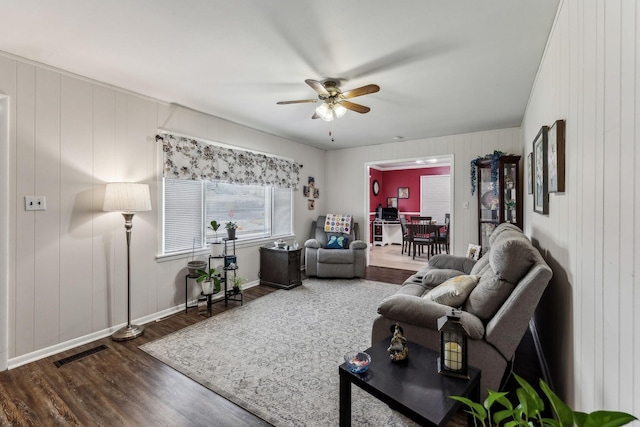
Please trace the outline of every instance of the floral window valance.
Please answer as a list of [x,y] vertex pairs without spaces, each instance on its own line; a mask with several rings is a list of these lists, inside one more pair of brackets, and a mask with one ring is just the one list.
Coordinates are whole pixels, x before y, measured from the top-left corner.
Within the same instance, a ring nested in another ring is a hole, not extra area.
[[191,180],[206,180],[227,182],[237,184],[270,185],[277,187],[298,189],[299,180],[299,170],[301,165],[293,161],[263,154],[237,149],[232,149],[207,143],[186,137],[169,134],[158,134],[155,139],[163,144],[164,161],[163,166],[163,176],[169,178]]

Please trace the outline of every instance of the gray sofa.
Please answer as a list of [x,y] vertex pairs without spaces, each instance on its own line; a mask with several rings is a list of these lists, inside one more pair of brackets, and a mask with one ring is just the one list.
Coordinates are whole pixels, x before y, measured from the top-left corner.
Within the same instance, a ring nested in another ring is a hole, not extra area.
[[[326,232],[324,228],[326,216],[319,216],[316,221],[312,222],[310,237],[305,243],[305,266],[307,276],[314,276],[326,278],[346,278],[363,277],[365,272],[367,244],[359,239],[359,225],[351,220],[350,233]],[[331,236],[341,236],[347,239],[347,247],[343,249],[336,249],[326,248]]]
[[445,315],[453,307],[462,309],[461,322],[469,336],[468,343],[468,364],[482,369],[481,386],[482,400],[487,396],[487,389],[499,390],[505,371],[528,327],[529,322],[552,275],[552,271],[539,253],[519,228],[507,223],[498,225],[490,237],[491,249],[477,261],[466,258],[443,254],[432,256],[428,266],[407,279],[398,292],[382,301],[378,308],[379,315],[374,321],[372,331],[372,344],[390,336],[390,329],[397,321],[403,328],[407,339],[439,352],[439,333],[437,329],[437,319]]

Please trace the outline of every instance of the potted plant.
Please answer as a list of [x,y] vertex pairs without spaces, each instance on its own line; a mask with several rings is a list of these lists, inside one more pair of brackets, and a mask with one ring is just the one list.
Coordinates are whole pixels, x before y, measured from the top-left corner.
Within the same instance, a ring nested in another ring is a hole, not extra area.
[[230,221],[225,224],[225,227],[228,234],[228,238],[231,240],[235,239],[235,235],[237,227],[237,223],[232,221]]
[[188,271],[189,276],[194,276],[198,275],[198,270],[201,269],[205,268],[207,265],[206,261],[197,260],[199,261],[194,260],[195,252],[196,239],[194,237],[193,242],[191,259],[192,260],[187,263]]
[[218,238],[217,231],[221,226],[222,224],[217,222],[216,220],[212,220],[208,228],[214,231],[214,240],[210,244],[211,252],[211,256],[216,257],[221,257],[223,252],[223,242]]
[[[518,405],[514,406],[512,402],[506,397],[509,392],[497,392],[489,389],[487,399],[481,404],[460,396],[450,396],[450,398],[461,402],[468,407],[467,413],[473,415],[475,425],[486,427],[497,425],[518,426],[551,426],[560,427],[576,425],[580,427],[593,427],[600,426],[615,427],[625,425],[637,419],[632,415],[623,412],[605,411],[595,411],[588,414],[571,410],[550,388],[544,381],[540,380],[539,385],[554,413],[556,418],[543,418],[542,414],[545,409],[545,403],[533,387],[526,381],[514,373],[514,377],[520,385],[517,392]],[[494,407],[496,403],[501,406]]]
[[245,281],[245,279],[235,274],[232,280],[232,284],[233,294],[237,294],[242,292],[242,285]]
[[196,281],[202,284],[203,294],[208,295],[219,292],[221,288],[220,274],[215,268],[211,268],[207,270],[198,270],[199,275]]

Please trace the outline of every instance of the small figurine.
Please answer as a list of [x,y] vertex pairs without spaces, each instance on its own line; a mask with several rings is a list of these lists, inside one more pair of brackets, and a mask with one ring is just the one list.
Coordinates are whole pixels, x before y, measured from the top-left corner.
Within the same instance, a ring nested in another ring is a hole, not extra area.
[[393,336],[388,351],[390,354],[390,359],[395,362],[405,360],[408,356],[408,347],[406,338],[403,335],[403,331],[400,325],[397,323],[392,327],[393,331]]

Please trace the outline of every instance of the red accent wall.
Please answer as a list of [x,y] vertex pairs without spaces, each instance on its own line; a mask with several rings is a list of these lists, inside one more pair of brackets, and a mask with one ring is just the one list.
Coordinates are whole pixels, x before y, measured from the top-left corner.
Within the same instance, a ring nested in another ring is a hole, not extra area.
[[[379,203],[386,207],[388,197],[398,197],[398,187],[409,187],[409,199],[398,199],[398,207],[399,211],[420,212],[420,177],[426,175],[445,175],[450,174],[450,166],[443,167],[437,167],[414,169],[387,171],[381,171],[374,169],[370,169],[370,212],[375,212]],[[374,196],[372,192],[371,185],[376,178],[379,181],[381,190],[379,196]]]

